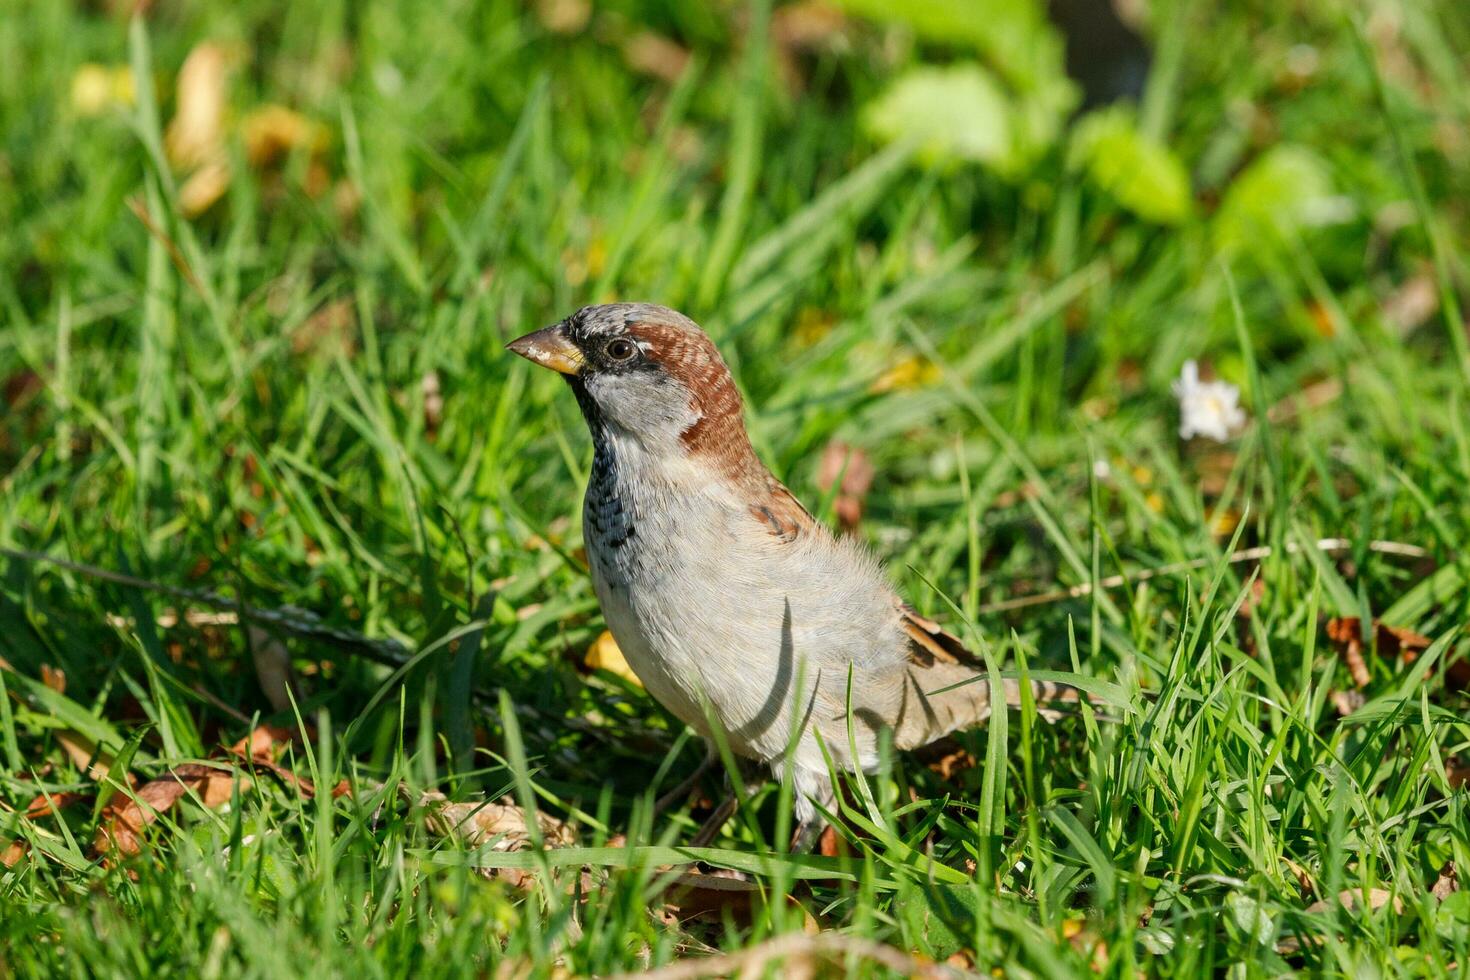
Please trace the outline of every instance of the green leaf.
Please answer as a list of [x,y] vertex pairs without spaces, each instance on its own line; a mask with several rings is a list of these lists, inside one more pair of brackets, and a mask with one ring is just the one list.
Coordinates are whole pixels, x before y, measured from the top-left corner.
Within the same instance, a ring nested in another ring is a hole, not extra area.
[[1296,145],[1280,145],[1268,151],[1246,168],[1227,189],[1214,221],[1213,234],[1217,247],[1226,251],[1254,246],[1264,239],[1269,241],[1307,229],[1340,222],[1352,216],[1352,203],[1335,194],[1333,181],[1326,163],[1311,150]]
[[92,818],[93,822],[99,820],[105,807],[120,786],[127,785],[127,775],[142,740],[153,726],[150,722],[139,726],[131,734],[122,748],[116,755],[104,778],[99,783],[98,791],[94,802]]
[[920,158],[932,165],[952,165],[962,162],[979,162],[1003,171],[1012,170],[1014,141],[1009,100],[992,74],[977,64],[965,63],[943,68],[918,67],[902,75],[863,111],[863,124],[874,137],[885,142],[913,142],[918,145]]
[[1090,114],[1077,125],[1072,141],[1071,160],[1073,166],[1083,169],[1089,181],[1124,208],[1145,220],[1161,224],[1178,224],[1188,217],[1193,206],[1189,176],[1184,166],[1167,146],[1144,135],[1138,128],[1131,112],[1119,106]]
[[1051,25],[1039,0],[839,0],[839,5],[854,14],[886,22],[904,24],[924,39],[947,45],[971,47],[992,63],[1011,82],[1022,91],[1038,91],[1066,81],[1063,65],[1063,44],[1059,35]]
[[978,898],[974,884],[958,885],[939,883],[904,883],[900,886],[900,900],[894,904],[913,936],[921,937],[926,947],[923,952],[935,961],[941,961],[968,945],[978,910]]

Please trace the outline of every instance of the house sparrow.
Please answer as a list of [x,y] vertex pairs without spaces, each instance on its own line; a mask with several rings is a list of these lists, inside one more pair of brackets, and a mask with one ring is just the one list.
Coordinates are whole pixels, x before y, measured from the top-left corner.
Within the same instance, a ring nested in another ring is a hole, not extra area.
[[[587,306],[560,323],[511,341],[507,349],[566,377],[592,435],[595,454],[582,514],[592,580],[610,631],[647,690],[678,718],[708,738],[716,723],[734,753],[767,764],[778,779],[790,768],[799,825],[808,828],[835,797],[823,749],[840,769],[871,768],[877,764],[879,731],[888,728],[898,749],[911,749],[988,718],[990,687],[982,662],[950,634],[899,600],[875,559],[857,542],[831,534],[762,464],[746,435],[741,397],[719,352],[699,326],[678,312],[649,303]],[[1036,701],[1076,700],[1076,688],[1033,681]],[[1005,681],[1007,703],[1019,704],[1019,685]]]

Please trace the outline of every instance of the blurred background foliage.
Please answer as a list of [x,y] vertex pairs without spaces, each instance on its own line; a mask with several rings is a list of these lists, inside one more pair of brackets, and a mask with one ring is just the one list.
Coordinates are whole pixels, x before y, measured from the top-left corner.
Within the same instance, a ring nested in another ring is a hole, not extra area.
[[[173,584],[220,587],[257,606],[302,605],[336,625],[428,649],[465,624],[488,594],[484,644],[405,676],[301,638],[288,640],[307,713],[355,720],[345,762],[437,789],[454,761],[436,739],[501,752],[506,734],[492,712],[468,713],[469,676],[539,719],[526,735],[547,799],[601,803],[619,826],[675,735],[636,688],[583,662],[603,630],[579,557],[577,503],[589,450],[571,398],[501,350],[505,341],[593,301],[646,299],[682,309],[711,330],[746,393],[760,453],[820,516],[866,538],[921,610],[947,613],[930,581],[968,610],[1118,572],[1219,559],[1229,544],[1276,546],[1271,562],[1220,570],[1218,594],[1181,575],[981,621],[1004,655],[1065,667],[1078,648],[1088,674],[1191,688],[1145,735],[1082,741],[1073,727],[1033,732],[1045,800],[1082,813],[1098,846],[1079,859],[1002,780],[992,846],[1056,847],[1023,896],[971,880],[975,906],[1028,923],[1094,901],[1087,873],[1118,884],[1118,900],[1093,919],[1117,950],[1133,951],[1145,912],[1200,972],[1257,956],[1255,904],[1294,924],[1312,894],[1419,878],[1448,858],[1455,820],[1422,760],[1465,750],[1443,717],[1401,729],[1340,721],[1325,691],[1397,697],[1400,662],[1373,658],[1371,684],[1350,683],[1318,634],[1317,612],[1446,636],[1470,616],[1464,293],[1470,244],[1470,8],[1461,0],[750,0],[317,0],[0,0],[0,546],[40,548]],[[7,797],[32,791],[20,762],[49,768],[57,791],[89,786],[85,765],[53,741],[63,723],[109,745],[153,722],[137,761],[151,767],[238,739],[243,717],[275,710],[244,633],[185,624],[154,631],[142,594],[8,560],[0,584],[0,654],[16,715],[0,722]],[[1225,445],[1181,441],[1170,383],[1188,360],[1242,389],[1250,424]],[[925,808],[895,821],[934,835],[938,856],[963,876],[978,767],[944,778],[913,767]],[[315,874],[333,828],[331,804],[279,849],[281,928],[307,949],[303,923],[338,907],[287,885]],[[372,914],[333,955],[398,955],[367,941],[399,927],[407,962],[438,912],[425,889],[402,927],[354,885],[333,895]],[[924,932],[882,902],[868,894],[833,917],[917,949]],[[358,812],[350,867],[373,869],[414,830]],[[500,931],[547,961],[532,903],[484,896]],[[38,906],[87,895],[95,869],[77,851],[73,878],[15,875]],[[613,929],[575,947],[585,969],[631,968]],[[649,923],[635,882],[617,913],[667,959],[675,941]],[[1352,539],[1332,560],[1284,548],[1327,535]],[[129,895],[171,910],[177,880],[163,877]],[[1363,947],[1393,956],[1398,922],[1380,920]],[[173,941],[186,947],[215,927],[197,908]],[[1372,539],[1413,544],[1416,565],[1370,551]],[[1345,793],[1363,817],[1318,817]],[[1274,770],[1258,758],[1260,731],[1277,738]],[[864,471],[861,491],[837,480],[844,465]],[[1090,961],[1048,932],[1070,966]],[[294,801],[260,805],[289,824]],[[482,934],[456,948],[483,956]]]

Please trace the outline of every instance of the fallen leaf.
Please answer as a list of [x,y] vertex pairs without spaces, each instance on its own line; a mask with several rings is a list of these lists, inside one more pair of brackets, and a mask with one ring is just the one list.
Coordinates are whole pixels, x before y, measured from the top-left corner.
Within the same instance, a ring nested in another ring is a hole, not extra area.
[[1439,296],[1437,284],[1432,271],[1420,271],[1401,284],[1381,303],[1384,318],[1400,337],[1406,336],[1436,313],[1439,307]]
[[273,764],[292,743],[301,744],[301,740],[295,731],[278,726],[263,725],[255,728],[248,734],[229,748],[229,753],[243,759]]
[[0,398],[10,409],[19,409],[45,390],[45,383],[38,373],[29,369],[24,369],[6,377],[0,388]]
[[176,81],[176,108],[165,134],[165,147],[170,160],[181,169],[192,170],[218,157],[224,150],[224,121],[229,73],[234,59],[225,45],[210,40],[195,46],[185,60]]
[[[728,916],[739,925],[748,925],[756,920],[766,903],[766,895],[762,886],[733,873],[707,873],[692,869],[671,874],[667,879],[662,910],[664,921],[686,922],[697,919],[721,922]],[[784,898],[789,906],[802,914],[804,934],[816,935],[821,927],[807,909],[790,894]]]
[[815,480],[822,491],[828,491],[842,478],[834,503],[834,510],[843,529],[851,532],[861,521],[865,498],[874,481],[875,469],[866,453],[837,440],[827,443],[819,462]]
[[537,17],[544,28],[553,33],[568,35],[578,33],[584,29],[590,20],[592,12],[591,3],[587,0],[536,0],[535,9]]
[[965,748],[956,741],[946,739],[934,744],[935,748],[943,747],[944,751],[931,756],[923,752],[923,760],[928,769],[947,781],[951,780],[960,773],[975,768],[978,762]]
[[1347,666],[1351,677],[1355,685],[1360,688],[1366,687],[1372,679],[1362,655],[1360,621],[1359,617],[1335,617],[1327,621],[1326,630],[1328,638],[1337,647]]
[[1452,690],[1470,690],[1470,657],[1464,657],[1451,664],[1445,669],[1445,676],[1447,684]]
[[1341,717],[1346,717],[1358,710],[1366,703],[1366,696],[1359,691],[1348,691],[1334,690],[1329,697]]
[[203,213],[224,196],[233,177],[228,161],[222,157],[204,163],[191,173],[179,188],[179,205],[185,215],[192,217]]
[[277,104],[266,104],[247,113],[240,123],[240,130],[248,162],[253,168],[265,168],[279,163],[298,150],[314,153],[324,149],[327,142],[327,131],[321,124],[290,108]]
[[312,352],[329,356],[340,354],[350,359],[356,351],[352,328],[354,323],[354,301],[346,298],[338,298],[325,303],[290,333],[291,350],[297,354]]
[[444,402],[440,378],[437,371],[431,370],[422,375],[420,387],[423,399],[423,413],[426,436],[432,440],[436,434],[442,421]]
[[641,687],[642,683],[627,661],[610,631],[604,630],[588,649],[584,659],[584,664],[587,668],[595,670],[605,670]]
[[89,779],[99,780],[105,777],[113,762],[113,757],[107,753],[98,751],[94,743],[72,730],[61,730],[56,733],[57,740],[76,767],[85,771]]
[[13,868],[24,856],[28,850],[27,843],[20,841],[11,841],[0,852],[0,864],[7,868]]
[[1435,882],[1431,887],[1431,894],[1438,901],[1444,901],[1452,894],[1460,890],[1459,885],[1458,872],[1453,860],[1448,860],[1441,869]]
[[[443,794],[430,792],[422,795],[417,802],[428,811],[428,826],[436,833],[457,838],[470,846],[490,845],[496,851],[520,850],[530,844],[524,810],[508,798],[493,802],[484,801],[449,803]],[[575,836],[565,822],[538,811],[535,819],[543,841],[549,847],[570,846],[575,840]]]
[[[172,807],[190,790],[196,793],[206,807],[217,807],[231,798],[236,771],[232,769],[200,764],[184,764],[176,767],[164,776],[147,782],[130,795],[121,795],[104,809],[103,819],[96,831],[93,846],[94,853],[100,855],[115,851],[124,855],[138,854],[142,849],[144,828],[155,821]],[[248,786],[248,779],[241,773],[242,789]]]
[[627,40],[623,46],[623,56],[629,68],[636,73],[652,76],[670,83],[677,81],[683,74],[690,60],[690,52],[672,40],[649,31],[641,31]]
[[299,682],[292,667],[289,653],[280,638],[257,626],[251,625],[248,629],[249,647],[258,683],[263,693],[275,712],[282,713],[290,711],[293,705],[303,701]]
[[[1367,905],[1372,910],[1378,910],[1391,902],[1395,912],[1402,914],[1404,906],[1402,900],[1394,896],[1387,890],[1375,888],[1367,891]],[[1337,897],[1338,903],[1347,910],[1355,910],[1363,899],[1360,889],[1348,889],[1340,892]],[[1313,903],[1306,908],[1306,913],[1317,913],[1326,911],[1329,907],[1328,901],[1324,899]]]
[[817,49],[834,47],[844,40],[843,32],[846,25],[846,16],[840,8],[824,0],[804,0],[781,7],[773,12],[771,20],[772,38],[778,46],[787,49]]
[[41,817],[58,814],[60,810],[80,802],[92,799],[92,794],[73,792],[62,792],[50,794],[39,794],[29,802],[24,812],[24,816],[28,819],[37,819]]
[[[1357,687],[1366,687],[1372,678],[1363,655],[1362,625],[1359,617],[1334,617],[1326,623],[1326,635],[1342,656]],[[1410,629],[1391,626],[1375,620],[1375,639],[1378,655],[1386,657],[1400,656],[1405,663],[1412,662],[1420,651],[1428,647],[1432,641]]]
[[43,663],[40,668],[41,679],[44,685],[59,694],[64,694],[66,687],[66,675],[64,671]]
[[799,94],[806,89],[807,76],[801,55],[808,52],[830,52],[842,50],[849,45],[844,30],[847,21],[841,9],[823,0],[805,0],[775,9],[771,17],[771,51],[776,69],[790,91]]

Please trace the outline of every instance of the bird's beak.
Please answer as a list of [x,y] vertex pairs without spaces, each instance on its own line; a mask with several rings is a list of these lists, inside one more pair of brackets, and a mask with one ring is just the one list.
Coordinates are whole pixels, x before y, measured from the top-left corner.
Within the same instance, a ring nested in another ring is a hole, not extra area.
[[579,373],[583,362],[582,352],[568,338],[560,323],[525,335],[507,344],[507,349],[535,363],[565,375],[575,375]]

